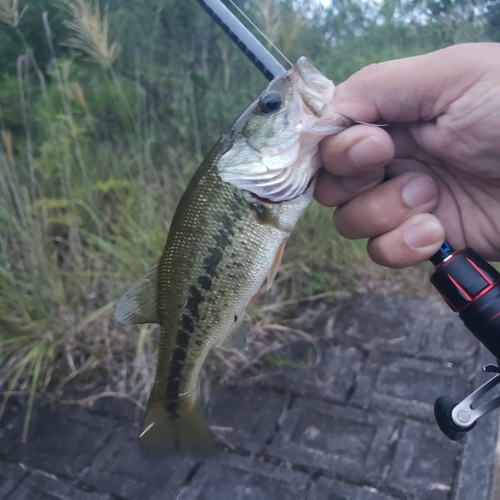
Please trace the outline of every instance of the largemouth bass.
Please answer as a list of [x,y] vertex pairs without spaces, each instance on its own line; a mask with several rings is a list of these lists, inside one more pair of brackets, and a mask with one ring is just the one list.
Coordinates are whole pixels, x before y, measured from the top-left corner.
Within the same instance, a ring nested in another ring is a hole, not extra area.
[[286,242],[300,215],[312,199],[316,173],[320,165],[318,143],[324,136],[340,132],[351,124],[348,118],[336,113],[331,107],[334,85],[302,57],[290,71],[273,80],[208,154],[190,181],[174,215],[163,254],[156,265],[124,295],[117,306],[116,318],[123,323],[160,323],[161,330],[156,377],[147,408],[141,442],[147,450],[157,453],[186,449],[203,450],[213,447],[213,439],[196,398],[196,385],[199,372],[211,348],[218,345],[238,327],[247,305],[266,280],[269,288],[278,269]]

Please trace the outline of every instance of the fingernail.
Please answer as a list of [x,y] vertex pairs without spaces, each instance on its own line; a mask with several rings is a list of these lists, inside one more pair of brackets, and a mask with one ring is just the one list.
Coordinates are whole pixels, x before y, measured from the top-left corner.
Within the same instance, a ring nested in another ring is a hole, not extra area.
[[402,191],[402,196],[403,200],[408,207],[413,208],[420,206],[430,201],[436,197],[436,185],[432,179],[423,175],[418,175],[407,182]]
[[350,150],[349,153],[350,160],[359,167],[365,167],[372,166],[389,161],[391,154],[390,148],[387,144],[376,137],[370,136],[355,144]]
[[411,248],[420,249],[441,243],[442,239],[442,228],[439,222],[435,220],[427,220],[419,224],[416,224],[409,228],[405,231],[403,237],[405,241]]

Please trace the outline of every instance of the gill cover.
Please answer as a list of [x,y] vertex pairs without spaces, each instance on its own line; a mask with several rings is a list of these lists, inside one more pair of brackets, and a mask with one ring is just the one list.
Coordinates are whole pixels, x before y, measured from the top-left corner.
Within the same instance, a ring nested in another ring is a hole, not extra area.
[[230,183],[240,189],[249,191],[258,197],[273,202],[280,202],[293,199],[306,191],[320,165],[318,150],[319,141],[327,135],[338,133],[352,124],[349,119],[335,112],[331,104],[335,85],[309,63],[303,56],[297,62],[295,66],[284,75],[274,79],[260,96],[237,121],[233,129],[233,146],[220,158],[218,166],[220,175],[223,181]]

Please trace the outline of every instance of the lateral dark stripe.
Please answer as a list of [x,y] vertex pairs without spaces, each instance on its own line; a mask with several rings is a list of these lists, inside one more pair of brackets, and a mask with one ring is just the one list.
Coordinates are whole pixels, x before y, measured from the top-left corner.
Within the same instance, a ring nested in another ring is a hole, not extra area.
[[190,290],[190,296],[188,299],[185,308],[190,312],[192,316],[195,320],[199,320],[199,314],[198,307],[200,303],[204,301],[204,297],[197,287],[191,285]]
[[[189,334],[193,333],[194,329],[194,323],[192,318],[186,315],[182,315],[182,330],[180,330],[177,336],[177,346],[187,348],[189,341]],[[185,345],[182,344],[186,341]]]
[[202,287],[205,291],[209,291],[211,288],[212,284],[212,280],[206,276],[200,276],[197,280],[198,282]]
[[203,267],[205,271],[209,276],[213,278],[217,277],[217,267],[222,259],[223,255],[223,251],[218,247],[214,247],[209,250],[209,254],[203,261]]
[[230,204],[228,206],[228,212],[230,212],[233,218],[233,219],[242,220],[243,216],[242,214],[242,210],[240,205],[236,200],[232,200]]
[[172,357],[166,392],[167,408],[168,411],[175,414],[178,406],[178,400],[179,388],[182,378],[182,371],[187,354],[187,349],[189,345],[190,334],[194,331],[194,325],[192,319],[186,315],[182,315],[182,324],[183,328],[179,330],[176,339],[177,346],[174,351]]
[[[181,328],[178,330],[176,338],[176,346],[172,356],[166,391],[167,409],[170,413],[176,415],[179,403],[179,388],[183,379],[182,372],[188,353],[188,349],[191,336],[194,332],[195,328],[195,321],[199,321],[199,304],[205,300],[201,291],[195,286],[191,286],[189,290],[190,294],[186,302],[185,307],[190,314],[183,314],[181,320]],[[228,214],[223,214],[221,217],[222,226],[213,238],[216,245],[208,250],[208,254],[203,261],[203,265],[206,275],[198,277],[197,281],[205,291],[211,290],[213,283],[213,279],[218,278],[217,268],[224,255],[224,250],[232,244],[231,236],[235,234],[232,227],[232,221]],[[237,208],[233,206],[233,211]]]
[[233,225],[233,223],[231,219],[228,214],[223,214],[221,218],[221,222],[223,223],[225,232],[230,236],[234,236]]

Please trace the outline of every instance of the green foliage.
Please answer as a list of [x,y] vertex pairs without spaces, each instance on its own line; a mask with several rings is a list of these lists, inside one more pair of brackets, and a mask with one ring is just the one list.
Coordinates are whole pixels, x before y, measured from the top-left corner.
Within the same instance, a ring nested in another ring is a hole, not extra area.
[[[7,395],[16,391],[34,396],[35,390],[72,377],[104,377],[111,388],[119,387],[138,400],[147,389],[152,367],[147,361],[152,345],[147,327],[137,330],[115,324],[112,314],[117,298],[159,258],[174,209],[190,176],[206,152],[265,86],[265,80],[206,16],[194,0],[109,0],[109,11],[90,0],[25,0],[16,7],[19,14],[27,7],[18,25],[8,22],[9,9],[16,3],[5,0],[4,24],[0,25],[0,288],[0,385]],[[325,8],[311,0],[243,0],[236,2],[292,60],[305,54],[337,83],[368,63],[421,53],[456,42],[498,38],[500,12],[496,2],[456,0],[386,0],[379,2],[340,0]],[[330,211],[312,204],[300,222],[289,243],[282,272],[276,281],[289,304],[317,295],[333,301],[337,290],[354,290],[361,279],[370,274],[363,242],[345,242],[334,233]],[[85,11],[93,20],[86,24],[78,13]]]
[[488,37],[493,41],[500,42],[500,3],[493,1],[489,5],[485,14],[486,24],[486,32]]
[[[41,15],[46,11],[50,21],[52,31],[56,39],[61,39],[64,35],[65,31],[62,24],[63,15],[58,7],[57,1],[51,0],[20,0],[17,9],[19,14],[23,13],[19,26],[24,38],[19,37],[19,31],[7,24],[0,24],[0,65],[2,72],[15,75],[17,59],[28,47],[33,51],[35,59],[40,67],[44,68],[49,62],[51,57],[45,39],[45,33]],[[67,51],[64,47],[58,46],[58,54]],[[4,0],[3,3],[14,3],[9,0]]]

